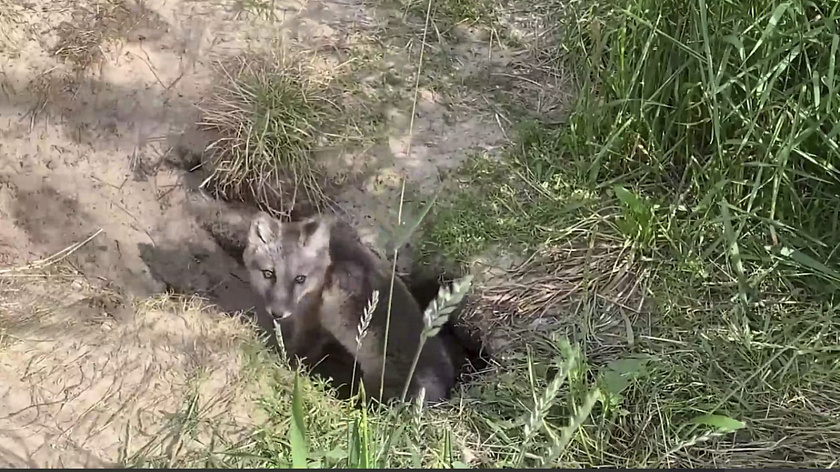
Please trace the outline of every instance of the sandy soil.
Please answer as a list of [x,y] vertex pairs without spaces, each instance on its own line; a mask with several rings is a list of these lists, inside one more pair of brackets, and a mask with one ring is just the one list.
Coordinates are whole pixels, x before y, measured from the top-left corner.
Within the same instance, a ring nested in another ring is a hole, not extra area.
[[[189,382],[199,370],[209,373],[200,385],[227,399],[235,393],[240,364],[237,344],[242,326],[193,306],[177,310],[146,305],[141,300],[168,290],[207,297],[226,313],[249,308],[254,304],[239,265],[206,230],[218,220],[246,224],[248,211],[222,206],[195,189],[203,176],[184,170],[207,143],[207,137],[195,131],[200,105],[217,80],[213,64],[249,51],[281,43],[295,50],[319,51],[327,65],[338,65],[360,48],[383,47],[368,71],[373,77],[398,70],[410,75],[414,59],[397,43],[372,39],[383,35],[411,37],[400,14],[355,0],[282,0],[273,2],[154,0],[138,3],[128,0],[33,0],[24,2],[1,2],[0,78],[0,268],[17,267],[60,251],[102,229],[100,234],[63,261],[76,270],[74,277],[31,279],[1,277],[0,304],[0,465],[35,466],[105,465],[132,454],[126,433],[153,434],[168,414],[179,410],[189,394]],[[365,166],[335,197],[340,207],[375,240],[377,232],[370,221],[393,219],[400,175],[406,175],[422,192],[434,191],[443,171],[456,167],[472,149],[495,150],[506,140],[498,118],[478,97],[454,86],[458,93],[420,88],[411,155],[407,156],[411,96],[384,110],[386,135],[380,143],[346,155]],[[515,59],[512,54],[490,55],[486,41],[465,38],[448,52],[458,75],[448,79],[452,85]],[[103,287],[110,287],[123,302],[106,317],[108,303],[90,302]],[[251,424],[253,412],[241,405],[242,417],[239,426]],[[95,306],[87,316],[75,315],[78,303]],[[245,9],[245,5],[272,5],[266,10]]]
[[[253,341],[251,329],[237,319],[206,310],[197,299],[177,305],[160,298],[132,303],[115,293],[92,289],[82,281],[60,283],[55,276],[0,283],[0,406],[0,467],[106,467],[132,460],[137,455],[154,455],[171,446],[183,449],[178,456],[203,443],[206,450],[211,433],[234,441],[244,439],[259,418],[253,404],[257,393],[254,378],[245,374],[242,344]],[[187,439],[177,434],[179,421],[196,421],[197,437]]]

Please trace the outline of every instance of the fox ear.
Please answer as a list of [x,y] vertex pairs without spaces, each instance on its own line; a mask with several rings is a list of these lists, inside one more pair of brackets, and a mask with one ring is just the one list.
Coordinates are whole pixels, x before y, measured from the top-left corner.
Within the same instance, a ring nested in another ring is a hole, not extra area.
[[312,217],[301,222],[301,245],[313,251],[319,252],[328,250],[330,239],[330,223],[329,219],[322,217]]
[[254,245],[261,245],[268,244],[269,242],[277,240],[278,233],[277,222],[266,213],[264,212],[259,212],[254,218],[251,223],[249,233],[249,244]]

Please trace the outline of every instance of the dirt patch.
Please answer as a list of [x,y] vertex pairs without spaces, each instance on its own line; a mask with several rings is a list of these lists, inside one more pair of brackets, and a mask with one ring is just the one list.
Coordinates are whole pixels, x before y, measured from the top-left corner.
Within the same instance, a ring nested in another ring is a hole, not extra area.
[[50,52],[59,58],[72,63],[78,70],[82,71],[104,59],[103,47],[109,42],[122,40],[128,42],[159,39],[169,25],[141,2],[125,2],[111,0],[77,4],[72,8],[69,21],[63,21],[54,30],[58,40]]
[[[332,178],[348,172],[347,162],[362,163],[335,196],[336,210],[359,227],[365,241],[383,248],[396,218],[402,175],[424,195],[436,190],[443,170],[457,166],[471,149],[493,150],[504,140],[494,114],[460,106],[479,97],[452,96],[420,85],[416,119],[411,127],[410,108],[418,48],[404,49],[406,39],[418,33],[398,21],[399,15],[360,4],[273,2],[270,10],[244,10],[238,2],[141,2],[98,1],[31,3],[17,10],[14,54],[7,55],[0,71],[6,97],[0,104],[3,142],[0,171],[0,260],[9,265],[43,257],[103,228],[96,245],[78,254],[74,262],[89,277],[101,277],[122,285],[130,294],[158,294],[179,275],[148,263],[152,254],[166,255],[159,265],[176,266],[169,256],[175,248],[201,248],[182,261],[213,252],[213,241],[186,206],[195,188],[182,168],[170,167],[175,150],[183,148],[198,154],[209,141],[193,133],[201,104],[215,85],[214,64],[248,51],[277,46],[276,37],[297,51],[319,51],[323,68],[336,67],[350,56],[362,55],[361,65],[352,72],[361,91],[349,99],[371,98],[370,108],[385,121],[373,147],[348,147],[325,157]],[[79,63],[57,53],[82,40],[68,35],[68,23],[78,26],[77,32],[98,31],[85,39],[100,57],[97,67],[78,68]],[[418,204],[409,203],[404,210],[404,221],[414,218]],[[182,262],[180,272],[190,277],[195,266]],[[401,32],[381,39],[386,28],[399,27]],[[201,290],[219,282],[213,276]],[[225,262],[212,270],[226,272]]]
[[66,197],[60,194],[48,185],[45,185],[38,190],[19,190],[13,201],[15,205],[14,216],[17,226],[24,230],[34,244],[51,246],[52,251],[57,251],[72,244],[74,234],[68,234],[66,230],[73,226],[79,226],[82,232],[91,232],[88,222],[89,217],[79,209],[77,201],[70,197]]

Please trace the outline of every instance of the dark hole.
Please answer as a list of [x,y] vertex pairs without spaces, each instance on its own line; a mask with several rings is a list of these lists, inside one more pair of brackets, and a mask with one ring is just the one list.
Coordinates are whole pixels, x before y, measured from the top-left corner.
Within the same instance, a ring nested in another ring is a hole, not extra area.
[[[449,321],[444,325],[439,334],[444,342],[451,357],[455,362],[458,373],[458,382],[466,380],[466,376],[471,375],[486,368],[488,364],[489,354],[484,347],[477,332],[471,331],[460,319],[461,313],[466,304],[466,298],[451,316]],[[426,309],[431,302],[436,298],[441,286],[450,286],[455,277],[444,273],[436,277],[432,277],[415,274],[403,280],[422,310]]]

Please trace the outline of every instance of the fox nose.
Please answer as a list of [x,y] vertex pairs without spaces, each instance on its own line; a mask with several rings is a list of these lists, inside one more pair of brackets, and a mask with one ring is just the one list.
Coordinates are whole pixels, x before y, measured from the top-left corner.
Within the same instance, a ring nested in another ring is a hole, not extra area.
[[273,318],[280,320],[286,319],[292,315],[292,312],[288,310],[284,310],[279,312],[276,312],[270,309],[268,309],[268,314]]

